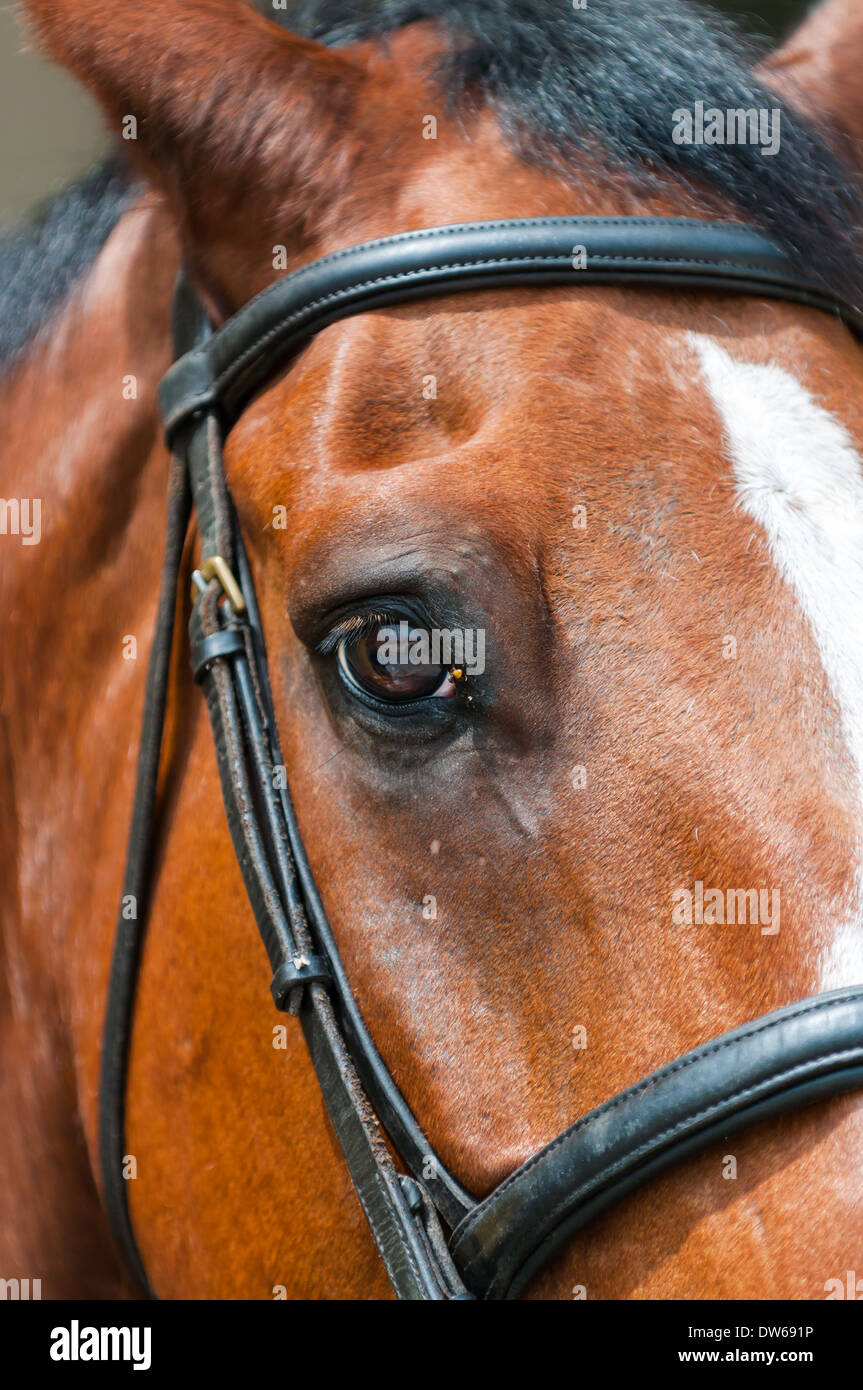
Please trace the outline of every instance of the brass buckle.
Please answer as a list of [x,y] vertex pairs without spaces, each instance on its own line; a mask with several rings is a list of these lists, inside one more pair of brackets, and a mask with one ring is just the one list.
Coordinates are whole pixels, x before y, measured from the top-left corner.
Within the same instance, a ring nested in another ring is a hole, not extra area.
[[199,594],[204,592],[209,582],[215,579],[219,582],[225,595],[236,613],[243,613],[246,609],[246,604],[240,587],[227,562],[220,555],[208,557],[192,575],[192,603],[196,601]]

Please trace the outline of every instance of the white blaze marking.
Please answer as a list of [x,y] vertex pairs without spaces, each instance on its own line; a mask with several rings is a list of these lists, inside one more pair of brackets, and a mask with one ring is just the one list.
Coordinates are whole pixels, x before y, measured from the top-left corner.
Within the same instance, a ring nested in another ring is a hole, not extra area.
[[[742,508],[763,527],[776,569],[792,589],[812,631],[841,720],[844,738],[855,767],[863,822],[863,466],[846,429],[789,372],[778,366],[746,364],[734,360],[709,337],[688,334],[723,426]],[[863,936],[859,919],[838,933],[823,986],[863,982]]]

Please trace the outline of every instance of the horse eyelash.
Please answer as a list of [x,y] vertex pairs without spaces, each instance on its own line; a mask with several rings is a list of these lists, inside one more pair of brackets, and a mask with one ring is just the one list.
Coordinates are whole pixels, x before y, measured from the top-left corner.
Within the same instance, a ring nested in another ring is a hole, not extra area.
[[349,639],[355,642],[370,635],[380,627],[398,624],[399,615],[387,612],[378,611],[350,615],[338,621],[334,626],[315,647],[316,654],[323,656],[330,655],[335,651],[343,640]]

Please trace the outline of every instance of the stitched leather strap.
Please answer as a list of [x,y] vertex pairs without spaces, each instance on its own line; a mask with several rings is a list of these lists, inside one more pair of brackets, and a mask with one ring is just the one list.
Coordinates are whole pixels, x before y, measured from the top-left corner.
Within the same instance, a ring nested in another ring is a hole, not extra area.
[[[283,778],[274,779],[267,773],[262,784],[269,799],[275,791],[276,804],[269,807],[266,816],[287,848],[292,885],[292,913],[298,915],[331,976],[339,1020],[349,1053],[377,1115],[410,1171],[421,1178],[435,1205],[450,1226],[454,1226],[475,1204],[436,1154],[385,1065],[366,1026],[352,992],[307,860],[290,794]],[[252,652],[251,679],[246,688],[255,692],[255,704],[249,710],[249,719],[257,720],[254,737],[259,746],[268,746],[266,769],[284,766],[270,688],[265,648],[254,587],[241,535],[235,529],[235,551],[240,582],[247,607],[247,653]],[[274,988],[281,969],[274,964]]]
[[[437,1228],[438,1214],[417,1182],[411,1185],[417,1202],[410,1202],[381,1135],[378,1121],[363,1091],[333,1005],[319,981],[332,982],[333,973],[320,947],[313,945],[290,846],[292,832],[285,822],[273,770],[280,764],[269,737],[264,669],[257,665],[253,634],[230,613],[229,626],[202,636],[204,628],[221,621],[227,605],[220,605],[218,592],[211,588],[194,608],[191,621],[194,648],[210,652],[199,676],[210,716],[226,814],[245,885],[274,972],[272,989],[277,1005],[299,1013],[328,1111],[344,1152],[358,1196],[397,1294],[404,1299],[468,1298]],[[219,632],[244,635],[244,642],[215,643]]]
[[336,320],[371,309],[459,291],[530,286],[634,285],[743,293],[795,301],[840,315],[858,332],[863,331],[863,318],[856,308],[833,297],[812,273],[805,272],[763,234],[749,227],[679,218],[599,217],[506,220],[432,228],[380,239],[335,253],[291,273],[256,296],[206,341],[169,369],[160,389],[160,407],[169,438],[192,413],[218,407],[223,424],[229,428],[251,396],[308,338]]
[[[320,981],[332,982],[332,972],[323,955],[313,947],[274,778],[277,761],[268,735],[265,703],[260,694],[266,674],[256,664],[251,632],[229,613],[229,626],[206,634],[207,626],[218,623],[228,605],[220,605],[218,592],[211,587],[192,611],[192,648],[209,655],[199,673],[210,717],[226,815],[249,898],[274,971],[272,990],[277,1005],[299,1014],[326,1105],[344,1153],[360,1201],[397,1295],[404,1299],[469,1298],[437,1228],[439,1216],[416,1180],[407,1191],[384,1143],[376,1117],[364,1093],[334,1009]],[[234,641],[218,643],[219,634],[232,633]]]
[[723,1137],[777,1114],[863,1085],[863,988],[849,988],[804,1000],[721,1036],[680,1057],[583,1117],[520,1167],[469,1214],[453,1234],[452,1251],[468,1286],[480,1297],[497,1299],[517,1296],[531,1276],[567,1238],[638,1185]]
[[394,1289],[400,1299],[431,1301],[457,1301],[473,1299],[461,1280],[444,1241],[437,1214],[422,1183],[397,1172],[347,1050],[329,998],[318,985],[308,988],[300,1019],[324,1099],[348,1165],[355,1188]]
[[[364,1093],[335,1009],[324,987],[334,979],[326,955],[327,940],[315,947],[290,842],[298,834],[273,771],[280,764],[257,605],[224,476],[219,422],[211,411],[192,418],[177,439],[198,517],[203,555],[219,554],[233,568],[240,558],[245,611],[237,614],[223,598],[218,580],[211,581],[191,611],[190,636],[193,669],[206,697],[227,820],[248,895],[273,971],[272,993],[278,1007],[299,1013],[333,1126],[343,1148],[356,1191],[398,1297],[427,1300],[470,1299],[449,1256],[436,1209],[420,1179],[400,1176],[383,1141],[378,1119]],[[110,1213],[122,1246],[140,1280],[147,1281],[131,1227],[118,1160],[122,1150],[126,1063],[134,988],[129,969],[129,932],[119,930],[103,1054],[104,1162]],[[153,794],[158,767],[178,565],[189,507],[186,489],[184,514],[176,519],[170,566],[166,566],[164,612],[158,622],[153,661],[159,663],[149,689],[151,731],[142,744],[141,776]],[[175,336],[179,342],[204,338],[209,330],[185,282],[180,280],[175,303]],[[472,1202],[447,1175],[442,1193],[457,1216],[469,1209]],[[129,845],[133,881],[141,879],[146,836],[136,830]],[[153,803],[136,794],[136,814],[152,833]],[[431,1148],[413,1121],[418,1148],[433,1158]],[[135,923],[136,958],[143,928],[143,913]]]

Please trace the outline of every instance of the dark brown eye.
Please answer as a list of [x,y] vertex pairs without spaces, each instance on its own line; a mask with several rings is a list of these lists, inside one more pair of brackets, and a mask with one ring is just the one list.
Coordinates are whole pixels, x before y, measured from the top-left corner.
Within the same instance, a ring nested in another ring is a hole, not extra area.
[[375,627],[372,631],[354,638],[343,638],[338,647],[338,666],[343,679],[360,690],[381,700],[397,703],[433,697],[450,698],[455,692],[455,683],[447,667],[429,661],[432,645],[429,632],[403,622],[397,625]]

